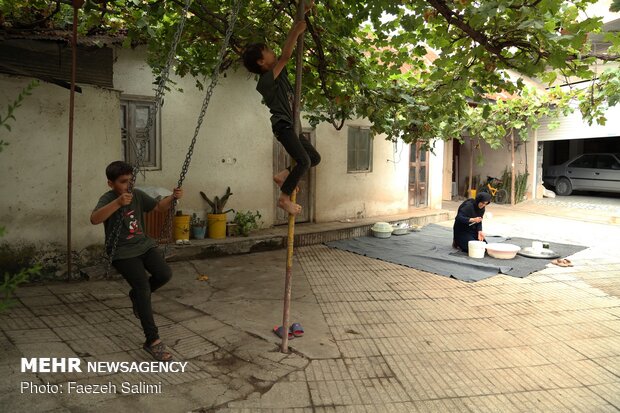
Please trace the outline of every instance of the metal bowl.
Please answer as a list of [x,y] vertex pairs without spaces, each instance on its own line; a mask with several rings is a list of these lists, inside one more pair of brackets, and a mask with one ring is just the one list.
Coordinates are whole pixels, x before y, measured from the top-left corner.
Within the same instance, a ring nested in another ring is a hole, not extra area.
[[394,235],[406,235],[409,231],[409,225],[406,223],[400,223],[392,225],[393,230],[392,231],[393,236]]

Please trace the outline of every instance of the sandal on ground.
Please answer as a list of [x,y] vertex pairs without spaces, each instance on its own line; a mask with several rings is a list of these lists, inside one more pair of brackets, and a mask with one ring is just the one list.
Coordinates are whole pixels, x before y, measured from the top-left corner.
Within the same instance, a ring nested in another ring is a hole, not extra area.
[[139,319],[139,317],[136,300],[135,299],[135,294],[133,288],[129,293],[129,298],[131,299],[133,312],[134,316]]
[[155,360],[160,361],[172,361],[172,355],[167,349],[166,345],[160,341],[159,343],[148,346],[147,344],[143,344],[143,349],[152,355]]
[[304,334],[304,330],[300,323],[294,323],[290,326],[289,331],[289,332],[293,334],[296,337],[302,337]]
[[[281,339],[284,332],[284,330],[283,326],[274,326],[273,330],[272,331]],[[295,337],[293,333],[289,331],[288,333],[288,337],[289,339],[293,339]]]
[[566,259],[562,259],[560,258],[552,261],[551,262],[551,263],[560,267],[572,267],[573,265],[570,260]]

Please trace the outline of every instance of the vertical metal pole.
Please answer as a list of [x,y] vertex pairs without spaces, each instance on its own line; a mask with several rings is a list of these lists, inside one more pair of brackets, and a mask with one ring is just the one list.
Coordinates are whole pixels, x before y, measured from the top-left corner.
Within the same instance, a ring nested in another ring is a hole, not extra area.
[[514,133],[514,129],[512,129],[511,134],[511,190],[510,194],[511,200],[511,205],[515,205],[516,204],[515,195],[515,150],[514,146],[515,144]]
[[[288,332],[290,321],[290,305],[292,285],[292,271],[294,247],[294,237],[295,215],[289,213],[288,222],[287,251],[287,257],[285,281],[285,290],[282,326],[283,330],[281,348],[281,353],[288,353]],[[298,39],[296,49],[296,72],[295,93],[293,105],[294,127],[294,131],[298,137],[301,133],[300,105],[302,86],[303,52],[304,39],[302,34]],[[298,6],[296,20],[303,20],[305,15],[305,0],[300,0]],[[291,195],[291,202],[296,203],[296,190]]]
[[72,64],[70,97],[69,110],[69,125],[68,148],[68,161],[67,166],[68,170],[67,177],[67,277],[70,281],[72,273],[72,248],[71,231],[72,211],[71,207],[72,197],[72,172],[73,150],[74,117],[75,95],[76,72],[77,50],[77,37],[78,15],[78,11],[84,2],[78,0],[73,2],[72,54]]
[[466,195],[469,199],[471,191],[473,188],[473,165],[474,153],[475,149],[473,141],[473,137],[470,137],[470,147],[471,145],[470,154],[469,176],[467,195]]

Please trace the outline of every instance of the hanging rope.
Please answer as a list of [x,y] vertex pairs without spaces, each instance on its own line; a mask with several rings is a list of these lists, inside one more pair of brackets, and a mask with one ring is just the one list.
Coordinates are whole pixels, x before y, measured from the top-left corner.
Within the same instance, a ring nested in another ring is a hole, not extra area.
[[[155,104],[153,110],[149,110],[144,136],[148,138],[157,114],[161,106],[162,100],[167,82],[168,82],[170,70],[173,64],[176,54],[177,47],[181,37],[184,27],[191,0],[186,0],[184,8],[168,54],[166,64],[162,70],[158,83],[155,95]],[[118,217],[114,227],[106,241],[106,252],[111,242],[112,247],[110,249],[109,258],[106,270],[106,277],[109,272],[110,267],[116,252],[123,220],[123,215],[128,207],[123,207],[116,213]],[[128,192],[132,193],[134,188],[137,176],[143,166],[144,158],[144,150],[145,144],[143,139],[137,153],[136,159],[133,165],[132,177],[128,185]]]
[[[183,164],[181,170],[177,185],[178,188],[181,188],[188,172],[196,142],[209,104],[213,93],[218,81],[223,61],[234,30],[235,23],[236,23],[242,0],[236,0],[231,13],[229,22],[222,45],[221,46],[211,78],[211,81],[206,91],[201,110],[199,114],[196,127]],[[176,207],[177,201],[175,198],[167,214],[165,223],[162,229],[158,242],[159,244],[165,235],[170,234],[172,222]],[[167,254],[167,243],[164,248],[164,255]]]
[[[290,306],[292,286],[292,270],[294,251],[294,241],[295,215],[289,213],[288,222],[287,251],[287,256],[285,280],[285,289],[282,328],[282,332],[281,353],[288,353],[288,335],[290,320]],[[295,92],[293,104],[294,132],[299,137],[301,133],[300,107],[302,84],[303,54],[304,41],[303,34],[298,37],[296,49],[296,71]],[[298,6],[296,20],[303,20],[305,15],[305,0],[300,0]],[[297,190],[291,194],[291,202],[296,203]]]

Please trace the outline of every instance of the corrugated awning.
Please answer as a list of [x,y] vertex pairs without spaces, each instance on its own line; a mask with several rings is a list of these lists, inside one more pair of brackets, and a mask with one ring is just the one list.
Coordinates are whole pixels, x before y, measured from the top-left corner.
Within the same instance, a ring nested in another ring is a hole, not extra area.
[[[26,39],[9,39],[0,42],[0,72],[10,74],[32,77],[67,87],[71,77],[71,46],[63,41],[58,41]],[[77,82],[83,84],[90,84],[104,87],[113,88],[113,49],[109,47],[102,47],[88,46],[80,44],[77,51]]]

